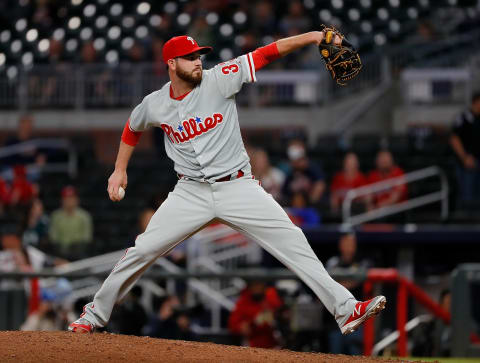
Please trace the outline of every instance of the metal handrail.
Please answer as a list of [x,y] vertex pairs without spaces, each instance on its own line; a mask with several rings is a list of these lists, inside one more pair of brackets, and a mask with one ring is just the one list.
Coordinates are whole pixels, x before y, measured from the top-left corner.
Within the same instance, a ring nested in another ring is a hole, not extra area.
[[[398,340],[400,336],[399,330],[396,330],[391,333],[382,339],[373,346],[372,356],[378,356],[381,351]],[[409,332],[414,329],[421,324],[432,321],[433,317],[428,314],[424,314],[416,317],[410,320],[405,326],[405,332]]]
[[[443,170],[436,166],[431,166],[426,168],[411,172],[404,175],[352,189],[348,191],[342,204],[343,223],[353,226],[380,218],[408,210],[428,204],[440,201],[442,202],[441,213],[442,220],[448,218],[448,199],[449,187],[447,178]],[[351,207],[354,199],[396,186],[427,178],[434,176],[439,176],[441,183],[441,191],[430,193],[426,195],[409,199],[389,206],[383,207],[353,216],[351,214]]]
[[[77,159],[77,154],[73,146],[69,140],[56,138],[39,138],[12,145],[6,146],[0,148],[0,159],[19,154],[24,152],[33,151],[39,148],[60,149],[68,151],[68,159],[67,163],[49,163],[41,167],[43,172],[48,172],[67,171],[70,177],[75,178],[78,170]],[[33,164],[34,165],[27,165],[27,169],[38,168],[38,166]]]

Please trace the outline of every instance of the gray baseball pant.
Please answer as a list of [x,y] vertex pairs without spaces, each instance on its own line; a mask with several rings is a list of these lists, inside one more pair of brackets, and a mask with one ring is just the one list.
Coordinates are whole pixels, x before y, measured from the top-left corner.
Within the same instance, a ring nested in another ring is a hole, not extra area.
[[138,236],[134,247],[127,249],[123,258],[119,261],[94,297],[93,302],[88,304],[85,308],[83,317],[99,327],[106,326],[115,303],[121,301],[140,277],[154,262],[157,258],[166,254],[178,244],[209,224],[214,219],[219,219],[253,240],[279,260],[302,279],[314,292],[340,325],[344,323],[352,312],[357,301],[346,288],[332,279],[309,245],[301,229],[294,225],[280,205],[250,175],[229,181],[211,183],[180,179],[174,189],[153,216],[144,233]]

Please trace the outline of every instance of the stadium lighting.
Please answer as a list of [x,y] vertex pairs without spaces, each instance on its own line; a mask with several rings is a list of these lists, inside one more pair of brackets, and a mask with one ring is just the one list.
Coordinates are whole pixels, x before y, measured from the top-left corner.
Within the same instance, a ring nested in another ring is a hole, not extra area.
[[120,4],[116,3],[115,5],[114,3],[110,9],[110,14],[115,17],[121,15],[121,14],[123,10],[123,6]]
[[429,5],[429,0],[419,0],[419,2],[420,6],[424,7],[428,7]]
[[68,52],[73,52],[77,50],[78,45],[78,41],[75,39],[69,39],[66,43],[65,47]]
[[5,30],[0,33],[0,41],[3,43],[5,43],[9,41],[11,37],[11,32],[9,30]]
[[68,27],[72,30],[75,30],[79,28],[81,23],[81,21],[79,17],[75,16],[70,19],[68,23]]
[[27,31],[26,35],[26,39],[28,42],[32,42],[36,40],[38,37],[38,31],[35,29],[31,29]]
[[401,29],[400,22],[395,19],[394,19],[389,22],[389,27],[390,31],[395,32],[393,33],[398,33],[400,30]]
[[304,0],[303,4],[306,9],[313,9],[315,5],[315,4],[314,0]]
[[233,26],[230,24],[226,23],[222,25],[221,24],[219,31],[220,29],[220,33],[224,36],[230,36],[233,32]]
[[206,19],[207,24],[211,25],[215,25],[218,22],[219,18],[218,14],[214,12],[209,12],[211,13],[208,13],[205,19]]
[[6,57],[4,53],[0,53],[0,67],[3,67],[5,65],[6,61]]
[[119,26],[114,26],[110,28],[108,32],[108,37],[113,40],[115,40],[119,38],[121,34],[121,30]]
[[331,12],[327,9],[324,9],[319,12],[319,17],[322,22],[330,22],[332,18],[332,16]]
[[141,15],[147,15],[151,8],[151,6],[150,4],[146,2],[141,2],[137,7],[137,13]]
[[370,8],[371,6],[371,0],[360,0],[360,3],[363,8]]
[[96,8],[95,5],[91,4],[90,4],[86,6],[83,11],[84,16],[89,17],[90,17],[94,16],[96,12]]
[[179,25],[184,26],[188,25],[189,24],[191,19],[190,15],[186,13],[182,13],[177,17],[177,21]]
[[235,45],[239,47],[242,47],[245,43],[245,37],[242,35],[237,35],[234,40]]
[[107,17],[102,15],[97,18],[95,22],[95,26],[100,29],[101,29],[107,26],[108,21]]
[[102,38],[98,38],[94,40],[93,45],[95,49],[95,50],[100,51],[104,49],[106,43],[104,39]]
[[32,64],[33,62],[33,54],[31,52],[27,52],[23,54],[22,59],[22,63],[24,66],[28,66]]
[[43,53],[48,51],[49,50],[50,42],[48,39],[42,39],[38,44],[38,50]]
[[86,40],[90,39],[93,35],[93,32],[91,28],[87,27],[85,28],[83,28],[80,33],[80,37],[82,40]]
[[370,33],[372,30],[372,24],[368,21],[362,21],[361,26],[360,24],[361,30],[365,33]]
[[176,12],[177,10],[177,4],[174,2],[170,1],[166,3],[164,7],[164,11],[169,14],[172,14]]
[[386,36],[384,35],[385,34],[379,33],[374,36],[374,41],[376,45],[381,46],[385,44],[386,42]]
[[115,50],[109,50],[106,54],[105,58],[108,63],[117,63],[119,58],[118,52]]
[[398,8],[400,5],[400,0],[389,0],[389,2],[390,6],[394,8]]
[[219,55],[222,60],[225,61],[229,60],[233,58],[233,54],[232,50],[228,48],[225,48],[220,51]]
[[127,37],[123,39],[121,43],[121,47],[125,50],[128,50],[133,46],[134,42],[133,38],[129,37]]
[[73,6],[77,6],[82,4],[83,0],[71,0],[71,2]]
[[238,24],[243,24],[245,23],[247,19],[247,15],[243,11],[239,11],[235,13],[233,17],[234,22]]
[[17,53],[21,51],[22,47],[22,42],[20,40],[16,39],[11,44],[11,50],[13,53]]
[[65,33],[64,29],[62,28],[57,28],[53,33],[53,38],[58,41],[60,41],[64,39]]
[[21,19],[19,19],[15,24],[15,29],[19,32],[20,32],[24,31],[27,26],[27,20],[23,18]]
[[148,34],[148,28],[146,26],[142,25],[136,29],[135,34],[137,38],[143,38],[147,36]]
[[133,17],[131,16],[125,16],[122,20],[122,26],[125,28],[131,28],[135,25],[135,21]]
[[353,21],[358,21],[360,18],[360,14],[359,10],[355,8],[351,8],[350,10],[349,8],[348,15],[349,19]]
[[332,0],[331,3],[333,8],[338,9],[342,9],[344,5],[343,0]]
[[407,14],[410,18],[415,19],[418,17],[418,10],[416,8],[410,7],[409,9],[408,7]]
[[13,66],[10,66],[7,70],[7,76],[9,79],[13,79],[17,77],[18,73],[17,67]]
[[387,9],[382,7],[377,10],[377,15],[379,19],[383,20],[387,20],[389,18],[389,14],[387,10]]
[[156,27],[160,26],[162,21],[162,17],[159,15],[155,15],[157,14],[150,16],[149,22],[152,27]]

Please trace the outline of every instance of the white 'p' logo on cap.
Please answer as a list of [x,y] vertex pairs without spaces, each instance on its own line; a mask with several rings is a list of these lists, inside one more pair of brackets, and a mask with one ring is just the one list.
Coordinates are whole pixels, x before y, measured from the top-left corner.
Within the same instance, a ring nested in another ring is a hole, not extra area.
[[192,45],[195,45],[195,42],[193,38],[189,36],[188,35],[187,40],[192,42]]

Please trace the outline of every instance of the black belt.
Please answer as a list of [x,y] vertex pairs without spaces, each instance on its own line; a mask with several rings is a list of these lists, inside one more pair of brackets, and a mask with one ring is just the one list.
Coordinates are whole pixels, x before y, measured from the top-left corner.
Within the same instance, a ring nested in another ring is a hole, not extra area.
[[[243,171],[241,170],[240,170],[236,173],[238,174],[234,177],[233,178],[231,174],[224,177],[220,178],[214,181],[217,182],[222,182],[229,181],[233,179],[237,179],[242,177],[245,175]],[[181,179],[185,176],[182,174],[177,174],[178,178]]]

